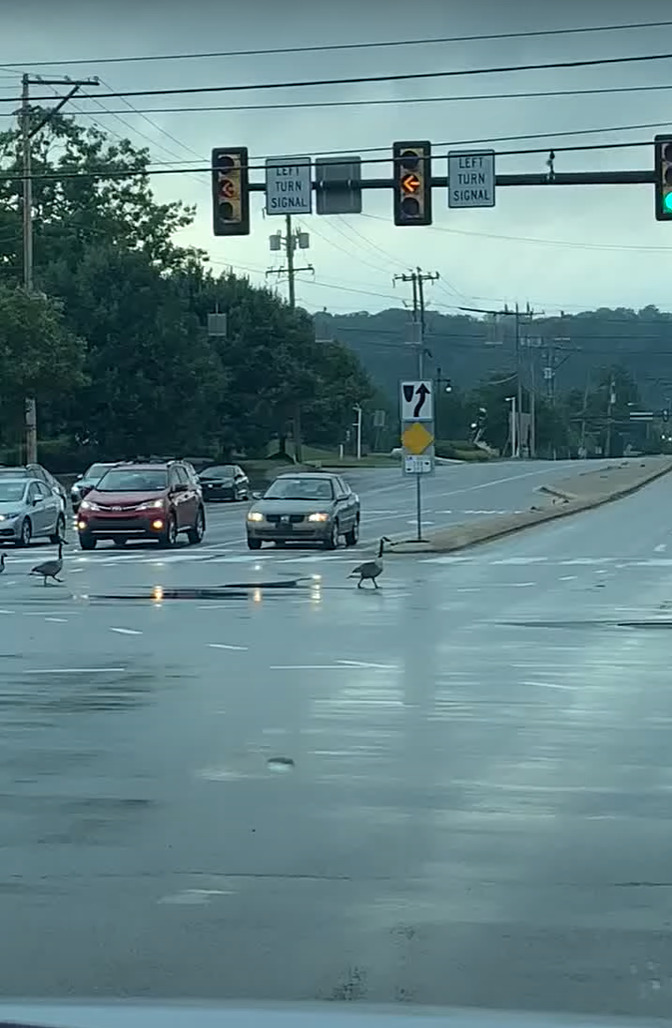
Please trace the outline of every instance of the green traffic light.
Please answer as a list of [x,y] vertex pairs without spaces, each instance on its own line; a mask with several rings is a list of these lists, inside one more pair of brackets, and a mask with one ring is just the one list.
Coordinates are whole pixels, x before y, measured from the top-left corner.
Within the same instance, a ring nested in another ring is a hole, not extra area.
[[663,207],[666,212],[672,213],[672,191],[666,194],[663,198]]

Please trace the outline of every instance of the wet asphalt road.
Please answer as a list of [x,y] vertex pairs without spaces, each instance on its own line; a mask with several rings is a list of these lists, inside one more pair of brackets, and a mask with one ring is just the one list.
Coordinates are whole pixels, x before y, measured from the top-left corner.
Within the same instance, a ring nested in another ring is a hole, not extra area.
[[[13,553],[0,583],[0,810],[2,829],[0,852],[0,994],[4,996],[138,996],[389,1001],[667,1016],[672,998],[672,881],[670,877],[672,548],[669,479],[625,500],[452,558],[389,558],[379,592],[358,590],[345,576],[364,550],[294,555],[269,550],[257,564],[242,549],[68,553],[64,586],[43,588]],[[293,589],[233,590],[233,596],[167,600],[170,588],[296,575],[309,579]]]

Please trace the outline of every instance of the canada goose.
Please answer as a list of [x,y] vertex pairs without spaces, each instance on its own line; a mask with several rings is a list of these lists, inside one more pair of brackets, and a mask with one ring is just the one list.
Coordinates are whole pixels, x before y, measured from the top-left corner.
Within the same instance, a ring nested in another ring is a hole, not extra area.
[[383,562],[382,558],[385,543],[391,541],[386,537],[380,537],[378,552],[376,559],[366,561],[355,568],[348,577],[353,577],[359,574],[359,581],[357,587],[361,588],[363,580],[371,580],[376,588],[378,588],[376,579],[383,571]]
[[58,558],[46,561],[34,567],[28,574],[42,575],[44,584],[46,586],[48,577],[57,582],[63,581],[57,577],[63,568],[63,553],[62,555],[63,540],[58,544]]

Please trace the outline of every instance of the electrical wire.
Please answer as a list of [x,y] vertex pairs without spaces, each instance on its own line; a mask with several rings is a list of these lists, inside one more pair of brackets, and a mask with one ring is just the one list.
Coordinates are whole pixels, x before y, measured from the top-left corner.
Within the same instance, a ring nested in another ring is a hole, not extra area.
[[[451,228],[433,225],[427,227],[431,231],[443,232],[447,234],[512,242],[519,242],[547,246],[557,246],[572,249],[626,251],[658,254],[672,251],[672,246],[642,246],[631,244],[607,244],[593,243],[564,240],[558,240],[483,232]],[[366,214],[362,212],[359,216],[370,220],[374,220],[382,224],[389,225],[387,219],[377,215]]]
[[[582,89],[576,89],[457,95],[429,97],[405,97],[353,100],[291,102],[274,104],[212,105],[199,106],[134,108],[137,114],[186,114],[193,115],[217,112],[256,111],[270,112],[284,110],[330,108],[369,107],[410,104],[455,103],[474,101],[508,100],[582,96],[664,91],[672,91],[672,84],[651,84],[653,85],[601,87]],[[110,108],[107,113],[112,114],[125,113]],[[0,117],[14,117],[12,113],[0,113]]]
[[552,29],[456,36],[333,44],[308,45],[297,47],[285,47],[224,51],[186,52],[158,55],[136,55],[120,57],[61,59],[54,61],[11,62],[1,64],[2,69],[21,68],[25,65],[36,67],[49,67],[91,64],[96,65],[202,59],[211,58],[264,56],[303,53],[316,53],[406,47],[411,46],[533,38],[586,34],[597,32],[611,32],[668,27],[672,26],[671,20]]
[[[444,71],[427,71],[365,76],[352,76],[330,79],[297,80],[282,82],[235,84],[219,86],[193,86],[107,92],[97,94],[99,99],[128,98],[147,96],[192,95],[207,93],[225,93],[255,90],[267,90],[348,85],[475,76],[533,71],[621,65],[630,65],[663,61],[672,59],[672,53],[663,53],[603,58],[581,59],[537,63],[505,65],[466,69],[451,69]],[[21,97],[8,98],[0,97],[0,102],[21,103]],[[34,96],[33,101],[50,100],[50,96]],[[84,98],[91,98],[95,94],[80,94]]]

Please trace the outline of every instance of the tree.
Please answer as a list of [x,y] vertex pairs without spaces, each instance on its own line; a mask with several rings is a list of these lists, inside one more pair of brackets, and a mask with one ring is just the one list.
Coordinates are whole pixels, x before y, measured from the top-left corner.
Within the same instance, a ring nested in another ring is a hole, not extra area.
[[304,426],[307,435],[313,442],[334,447],[343,441],[346,430],[353,422],[353,409],[356,403],[366,407],[374,396],[374,390],[369,377],[352,351],[337,341],[315,342],[315,357],[314,366],[317,377],[317,388],[314,398],[308,404],[304,413]]
[[0,377],[3,399],[3,426],[5,431],[21,420],[25,396],[31,395],[41,402],[52,403],[75,394],[76,389],[84,384],[85,342],[66,327],[62,306],[59,302],[28,294],[20,287],[13,288],[0,284]]

